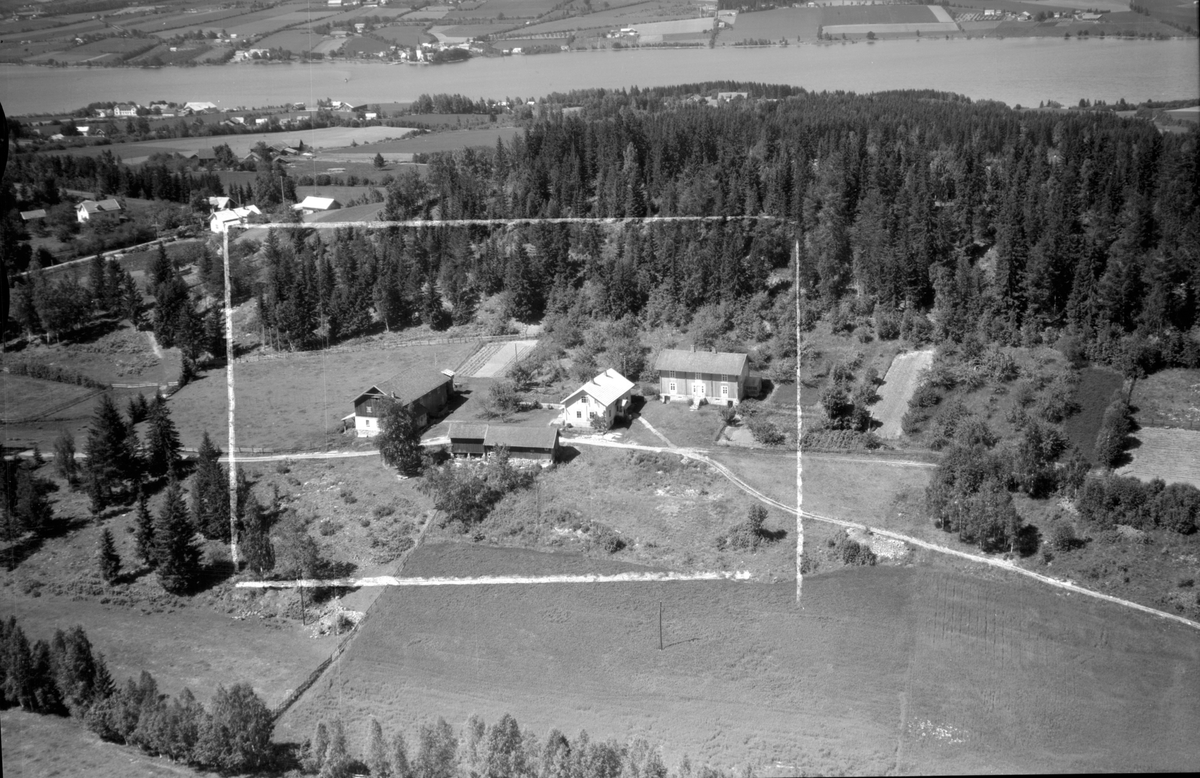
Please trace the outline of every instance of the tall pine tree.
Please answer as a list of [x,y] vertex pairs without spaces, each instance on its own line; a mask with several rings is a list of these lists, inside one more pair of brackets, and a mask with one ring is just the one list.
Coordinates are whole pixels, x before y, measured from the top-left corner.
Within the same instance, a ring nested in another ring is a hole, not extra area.
[[183,489],[177,481],[171,481],[164,495],[164,502],[155,526],[158,577],[164,589],[174,594],[186,592],[198,582],[200,571],[200,549],[195,542],[195,530],[189,518],[183,495]]
[[147,439],[147,468],[153,476],[177,475],[180,456],[180,443],[178,434],[172,421],[165,399],[162,395],[157,395],[149,411],[148,428],[146,433]]

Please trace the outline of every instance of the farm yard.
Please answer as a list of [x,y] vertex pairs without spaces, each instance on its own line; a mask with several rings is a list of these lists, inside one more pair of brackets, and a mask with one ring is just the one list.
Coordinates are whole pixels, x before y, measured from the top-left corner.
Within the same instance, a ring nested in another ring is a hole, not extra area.
[[1200,430],[1173,429],[1154,427],[1143,427],[1132,433],[1136,443],[1130,453],[1133,461],[1118,471],[1120,475],[1128,475],[1147,481],[1157,478],[1169,483],[1187,483],[1200,489]]
[[[927,567],[850,568],[805,577],[803,606],[796,608],[794,584],[680,583],[389,589],[381,594],[353,642],[316,687],[279,721],[277,737],[297,741],[309,735],[318,719],[337,715],[350,723],[351,752],[363,747],[364,724],[372,714],[414,736],[417,725],[435,714],[457,723],[474,712],[493,722],[506,712],[541,735],[553,727],[587,730],[594,739],[643,737],[663,745],[668,766],[683,758],[730,768],[749,763],[764,774],[1076,770],[1185,769],[1200,756],[1200,746],[1191,735],[1200,720],[1188,683],[1177,680],[1200,660],[1200,648],[1188,628],[1156,622],[1151,630],[1145,616],[1102,603],[1066,597],[1004,574],[968,574],[937,564]],[[455,543],[423,545],[405,564],[408,575],[538,574],[624,571],[632,567],[563,555]],[[658,603],[664,610],[664,651],[657,650]],[[961,694],[959,683],[991,692],[985,697]],[[393,693],[396,677],[404,678],[403,695]]]

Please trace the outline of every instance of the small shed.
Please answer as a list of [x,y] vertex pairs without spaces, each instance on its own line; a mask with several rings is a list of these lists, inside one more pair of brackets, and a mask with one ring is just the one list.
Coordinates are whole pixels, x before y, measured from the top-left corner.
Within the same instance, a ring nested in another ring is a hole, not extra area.
[[485,423],[459,422],[452,422],[449,426],[449,436],[451,448],[451,454],[455,456],[482,456],[486,453],[484,441],[487,435],[489,425]]

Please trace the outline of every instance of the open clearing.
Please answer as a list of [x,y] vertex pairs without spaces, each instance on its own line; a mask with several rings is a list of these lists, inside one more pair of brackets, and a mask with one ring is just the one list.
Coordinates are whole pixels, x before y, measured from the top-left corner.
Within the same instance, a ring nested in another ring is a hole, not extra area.
[[[1199,761],[1200,644],[1193,631],[1117,607],[1061,594],[1001,573],[964,573],[936,562],[930,567],[851,568],[806,578],[803,607],[796,607],[793,581],[774,585],[725,583],[565,585],[389,589],[382,593],[350,647],[306,697],[279,722],[276,738],[297,741],[310,735],[317,719],[340,715],[348,724],[352,753],[360,748],[370,714],[415,738],[417,725],[438,715],[456,723],[477,712],[491,723],[507,712],[542,736],[553,726],[572,733],[584,727],[593,739],[642,737],[663,745],[666,762],[673,767],[685,752],[694,760],[730,767],[751,763],[762,773],[778,762],[783,772],[969,772],[1189,770]],[[549,574],[563,572],[621,572],[632,568],[574,557],[458,544],[422,546],[405,566],[410,575]],[[664,651],[658,651],[657,608],[664,607]]]
[[[390,153],[429,153],[460,150],[465,148],[486,146],[494,149],[498,140],[508,143],[522,131],[517,127],[496,127],[485,129],[459,130],[418,135],[396,140],[360,142],[357,147],[329,148],[329,154],[338,154],[339,151],[359,154]],[[401,130],[392,133],[393,137],[406,131]]]
[[932,349],[898,355],[894,358],[878,391],[880,399],[872,408],[872,416],[880,421],[882,425],[877,431],[878,436],[885,439],[896,439],[902,435],[901,421],[908,408],[909,402],[918,385],[922,371],[926,370],[932,363],[934,353]]
[[1119,474],[1133,476],[1145,481],[1160,478],[1168,483],[1188,483],[1200,489],[1200,431],[1151,427],[1144,427],[1132,434],[1140,444],[1131,451],[1132,462],[1119,470]]
[[1140,424],[1148,426],[1177,427],[1200,429],[1200,369],[1169,369],[1154,374],[1137,382],[1133,394],[1132,403],[1136,409],[1136,416]]
[[[350,439],[339,436],[340,419],[352,411],[353,396],[375,382],[412,369],[452,369],[475,347],[473,343],[452,344],[317,355],[300,354],[235,364],[234,372],[237,389],[236,428],[238,446],[286,450],[321,448],[333,441]],[[218,370],[209,372],[172,396],[168,405],[184,446],[197,446],[205,429],[218,440],[225,436],[227,404],[225,371]]]
[[1092,461],[1094,456],[1096,438],[1103,420],[1104,413],[1115,392],[1122,387],[1122,379],[1119,373],[1106,368],[1089,367],[1080,371],[1080,379],[1075,395],[1075,399],[1079,405],[1079,411],[1064,420],[1063,426],[1070,442],[1076,446],[1085,457]]

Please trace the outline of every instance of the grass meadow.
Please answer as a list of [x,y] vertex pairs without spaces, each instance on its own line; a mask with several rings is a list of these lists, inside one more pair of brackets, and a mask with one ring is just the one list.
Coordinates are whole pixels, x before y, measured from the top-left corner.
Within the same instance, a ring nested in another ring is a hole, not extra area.
[[[929,566],[854,568],[805,577],[802,605],[796,607],[794,582],[557,585],[392,589],[382,592],[353,642],[324,678],[277,726],[277,739],[298,741],[310,735],[317,720],[340,716],[348,725],[352,752],[363,749],[369,715],[414,739],[419,724],[440,715],[457,725],[474,712],[493,723],[506,711],[542,737],[552,726],[573,733],[585,728],[593,739],[642,737],[660,745],[671,768],[687,753],[693,761],[731,767],[752,764],[757,774],[928,772],[1028,772],[1190,769],[1200,758],[1194,668],[1200,660],[1200,644],[1191,630],[1100,602],[1071,598],[1000,572],[964,572],[936,561]],[[624,571],[631,567],[572,556],[457,544],[424,545],[408,560],[406,575],[449,575]],[[664,650],[658,650],[657,614],[663,608]]]
[[0,373],[0,399],[4,405],[0,418],[7,420],[20,419],[44,412],[50,408],[74,401],[80,401],[96,391],[91,388],[4,373]]
[[1114,371],[1104,368],[1091,367],[1080,370],[1080,378],[1075,397],[1080,410],[1063,421],[1063,428],[1070,442],[1076,446],[1085,457],[1094,462],[1095,443],[1103,418],[1104,412],[1114,395],[1122,386],[1122,377]]
[[720,41],[730,43],[744,40],[755,40],[762,39],[777,40],[781,38],[811,40],[816,40],[822,21],[822,10],[814,8],[779,8],[771,10],[748,13],[739,13],[735,26],[720,31]]
[[1169,369],[1154,374],[1137,382],[1133,394],[1132,403],[1135,407],[1137,421],[1144,426],[1178,427],[1192,429],[1200,429],[1200,369]]
[[[453,369],[475,346],[474,342],[432,346],[418,346],[389,350],[367,350],[349,353],[289,355],[281,358],[235,364],[236,399],[235,420],[238,447],[265,447],[277,451],[317,449],[332,445],[349,445],[351,439],[340,434],[340,419],[353,412],[352,399],[373,383],[406,371]],[[197,446],[205,429],[216,439],[224,439],[227,421],[227,388],[224,369],[208,372],[173,395],[168,405],[184,446]]]

